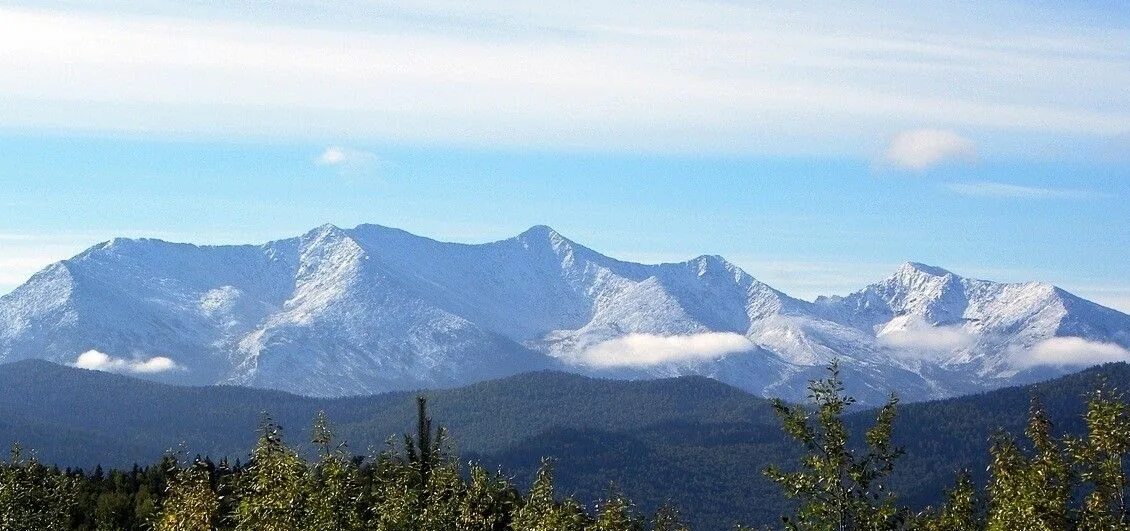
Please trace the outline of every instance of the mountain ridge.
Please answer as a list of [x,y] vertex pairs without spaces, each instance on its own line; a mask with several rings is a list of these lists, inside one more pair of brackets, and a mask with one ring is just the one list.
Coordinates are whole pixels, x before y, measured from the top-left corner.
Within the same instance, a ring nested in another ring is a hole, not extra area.
[[610,258],[539,224],[511,238],[478,244],[448,243],[371,223],[346,230],[328,223],[298,236],[257,245],[198,246],[151,239],[115,238],[46,268],[0,300],[0,361],[35,357],[73,365],[80,355],[93,350],[114,371],[142,370],[147,359],[164,358],[171,370],[135,374],[161,381],[194,384],[223,382],[282,389],[315,396],[341,396],[420,387],[450,387],[512,374],[548,368],[631,379],[700,373],[764,396],[802,397],[804,381],[833,359],[840,359],[846,378],[866,383],[862,401],[874,403],[894,389],[911,401],[936,398],[1050,377],[1088,364],[1130,358],[1130,317],[1042,283],[1005,284],[962,277],[939,267],[908,261],[888,277],[848,295],[801,300],[773,288],[718,255],[702,255],[682,262],[641,264]]

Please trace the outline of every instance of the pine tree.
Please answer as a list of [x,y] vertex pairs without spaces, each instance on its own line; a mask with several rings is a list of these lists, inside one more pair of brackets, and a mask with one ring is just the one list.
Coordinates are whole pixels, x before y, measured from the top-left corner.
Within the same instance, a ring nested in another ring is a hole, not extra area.
[[388,449],[377,456],[375,463],[370,466],[371,488],[369,495],[371,503],[370,525],[378,531],[411,531],[417,528],[423,502],[422,497],[423,490],[419,484],[419,477],[414,467],[394,448],[394,444],[390,441]]
[[333,435],[324,412],[319,412],[314,423],[312,442],[319,451],[320,459],[308,477],[310,484],[306,487],[309,493],[303,529],[311,531],[350,531],[363,529],[362,507],[365,502],[357,468],[342,448],[333,446]]
[[567,497],[559,503],[552,513],[552,518],[553,526],[547,527],[546,529],[557,531],[578,531],[590,529],[593,524],[593,518],[590,518],[583,504],[577,500],[571,497]]
[[424,497],[427,497],[426,487],[429,483],[430,475],[442,456],[445,433],[442,427],[436,429],[434,437],[432,433],[432,420],[427,413],[427,398],[421,394],[417,399],[417,432],[415,438],[405,435],[405,446],[409,461],[415,465],[419,476],[419,483],[425,487]]
[[783,519],[787,529],[842,531],[899,529],[905,520],[905,510],[896,507],[893,494],[886,492],[883,482],[893,469],[895,461],[903,452],[890,443],[897,402],[893,395],[879,411],[875,424],[866,433],[867,452],[859,458],[849,445],[848,430],[842,418],[847,408],[854,404],[854,399],[846,395],[837,364],[832,363],[827,378],[810,382],[809,397],[815,412],[776,400],[774,406],[786,433],[802,444],[806,453],[797,472],[785,472],[773,465],[764,472],[768,477],[783,488],[788,497],[800,499],[801,505],[795,517]]
[[676,507],[669,503],[665,503],[659,507],[654,517],[652,527],[652,531],[690,531],[689,526],[683,521],[682,516]]
[[417,427],[415,435],[405,434],[402,450],[398,451],[390,441],[388,450],[379,455],[372,469],[373,526],[380,531],[421,531],[435,529],[451,529],[460,516],[465,486],[455,461],[446,450],[445,430],[441,427],[433,429],[432,419],[427,415],[427,398],[420,395],[417,399]]
[[643,531],[643,522],[637,513],[631,501],[625,497],[617,490],[613,488],[609,493],[607,499],[601,504],[594,523],[589,529],[593,531]]
[[540,531],[547,530],[555,504],[553,481],[553,464],[551,460],[543,458],[535,475],[535,479],[523,504],[518,510],[514,518],[513,527],[515,531]]
[[1130,530],[1130,525],[1127,521],[1125,464],[1127,452],[1130,452],[1130,416],[1123,396],[1099,389],[1091,395],[1085,415],[1088,432],[1086,439],[1067,439],[1067,450],[1078,470],[1080,480],[1089,491],[1084,497],[1078,519],[1079,531],[1118,530]]
[[504,531],[510,529],[511,519],[521,500],[520,495],[501,474],[491,474],[479,465],[472,465],[469,474],[470,479],[464,494],[457,529],[471,531]]
[[550,459],[543,459],[535,475],[535,479],[525,500],[514,516],[512,526],[513,531],[582,531],[590,525],[591,521],[580,504],[569,498],[560,503],[556,502],[554,493],[553,464]]
[[984,528],[978,505],[978,500],[971,476],[966,470],[959,474],[955,487],[947,492],[947,501],[938,513],[932,515],[929,510],[919,518],[918,527],[924,531],[963,531],[980,529]]
[[260,435],[251,455],[251,460],[238,483],[239,499],[235,516],[235,530],[240,531],[288,531],[299,529],[304,518],[304,490],[305,463],[297,454],[282,442],[281,429],[268,418],[264,422],[260,430]]
[[213,488],[212,475],[207,463],[197,459],[191,465],[171,471],[168,490],[153,525],[154,531],[210,531],[215,530],[219,512],[219,499]]
[[78,485],[76,479],[61,472],[57,469],[45,467],[34,458],[24,460],[20,446],[16,445],[12,449],[9,462],[0,466],[0,531],[63,531],[69,529],[73,511],[77,505]]
[[991,531],[1060,531],[1069,529],[1069,499],[1071,491],[1071,470],[1062,447],[1052,434],[1051,422],[1037,400],[1033,399],[1030,409],[1030,419],[1025,433],[1033,445],[1033,454],[1029,459],[1012,438],[997,435],[991,448],[990,480],[988,490],[990,504],[987,529]]
[[467,486],[460,474],[458,466],[452,461],[448,460],[435,461],[428,475],[428,481],[421,499],[423,503],[418,526],[418,531],[448,531],[454,529],[460,529],[458,525],[463,509]]

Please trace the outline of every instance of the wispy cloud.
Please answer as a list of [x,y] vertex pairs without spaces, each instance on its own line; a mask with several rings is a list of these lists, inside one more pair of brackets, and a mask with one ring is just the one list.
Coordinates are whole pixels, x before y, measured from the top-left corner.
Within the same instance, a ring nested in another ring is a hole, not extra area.
[[183,368],[168,357],[158,356],[148,358],[128,359],[114,357],[96,350],[89,350],[79,355],[72,365],[78,368],[108,372],[131,374],[154,374],[176,370],[183,370]]
[[740,334],[711,332],[690,335],[666,336],[647,334],[633,334],[600,343],[583,351],[580,356],[580,361],[594,367],[610,368],[615,367],[643,367],[682,362],[713,359],[732,353],[751,350],[755,348],[752,342]]
[[977,151],[974,142],[953,131],[936,129],[916,129],[899,133],[892,138],[884,154],[884,162],[896,168],[917,171],[923,171],[947,163],[958,161],[971,161],[976,159]]
[[981,182],[957,183],[947,183],[945,187],[955,193],[973,197],[996,198],[1031,199],[1094,199],[1106,197],[1106,195],[1095,191],[1065,188],[1036,187],[996,182],[983,181]]
[[[240,137],[373,138],[472,145],[653,150],[791,151],[874,150],[876,139],[923,122],[965,130],[976,128],[1044,134],[1117,135],[1130,130],[1129,97],[1121,88],[1130,85],[1123,35],[1043,23],[1034,15],[1024,33],[979,27],[980,10],[955,8],[944,32],[923,17],[919,8],[790,4],[787,8],[729,3],[642,5],[588,2],[584,9],[505,2],[468,9],[449,3],[408,2],[388,10],[373,4],[333,7],[294,2],[286,9],[242,10],[155,4],[144,15],[124,7],[44,10],[1,8],[0,120],[7,128],[66,129]],[[931,156],[908,154],[911,165],[930,164]]]

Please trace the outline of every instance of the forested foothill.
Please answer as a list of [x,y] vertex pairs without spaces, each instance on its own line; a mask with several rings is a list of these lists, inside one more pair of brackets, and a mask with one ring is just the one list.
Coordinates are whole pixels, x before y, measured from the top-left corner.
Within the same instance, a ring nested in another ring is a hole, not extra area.
[[[900,405],[895,396],[882,408],[857,412],[834,365],[826,378],[811,382],[809,405],[770,402],[783,444],[758,474],[777,489],[764,497],[753,495],[735,502],[778,512],[771,520],[722,523],[726,515],[701,518],[695,514],[711,496],[733,496],[733,491],[712,491],[709,474],[691,480],[701,487],[690,505],[679,499],[636,505],[616,480],[624,468],[613,465],[598,499],[591,500],[555,485],[555,459],[544,459],[526,479],[503,468],[487,468],[479,455],[461,458],[445,428],[435,425],[422,395],[415,400],[416,426],[408,435],[388,440],[381,451],[362,455],[340,441],[325,414],[316,414],[311,431],[300,445],[285,441],[279,423],[265,416],[248,457],[235,460],[171,452],[158,463],[126,469],[63,469],[38,461],[31,452],[16,445],[0,471],[0,529],[315,530],[655,530],[702,529],[891,530],[1089,530],[1130,529],[1125,515],[1126,457],[1130,447],[1130,411],[1116,384],[1129,369],[1117,363],[1045,384],[932,403]],[[697,458],[707,471],[745,436],[764,437],[720,424],[696,434],[719,444],[699,444]],[[551,436],[577,445],[573,451],[616,443],[584,429]],[[982,451],[989,465],[982,470],[961,467],[960,454]],[[621,438],[616,454],[632,460],[632,438]],[[943,470],[935,461],[951,459],[949,477],[920,472]],[[981,403],[992,402],[1001,416],[986,415]],[[662,424],[671,430],[696,431],[693,425]],[[1017,418],[1006,413],[1022,406],[1028,414]],[[672,459],[694,465],[690,452]],[[927,482],[938,490],[932,497],[922,493]],[[998,426],[975,436],[969,432],[986,425]]]

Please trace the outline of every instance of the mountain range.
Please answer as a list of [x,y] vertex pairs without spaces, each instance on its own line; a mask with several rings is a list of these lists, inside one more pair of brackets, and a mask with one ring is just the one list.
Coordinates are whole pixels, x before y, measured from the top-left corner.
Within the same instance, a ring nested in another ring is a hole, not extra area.
[[0,300],[0,362],[33,358],[181,384],[237,384],[326,397],[456,386],[545,368],[626,379],[704,375],[762,396],[802,399],[805,383],[836,359],[864,403],[880,402],[890,391],[910,401],[946,397],[1048,378],[1093,364],[1130,358],[1130,317],[1043,283],[1006,284],[965,278],[937,267],[907,262],[887,278],[851,294],[803,301],[770,287],[719,256],[702,256],[685,262],[650,265],[615,260],[572,241],[546,226],[536,226],[513,238],[477,245],[447,243],[372,224],[345,229],[327,224],[297,237],[256,245],[200,246],[149,239],[114,239],[47,267]]

